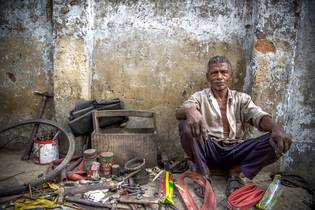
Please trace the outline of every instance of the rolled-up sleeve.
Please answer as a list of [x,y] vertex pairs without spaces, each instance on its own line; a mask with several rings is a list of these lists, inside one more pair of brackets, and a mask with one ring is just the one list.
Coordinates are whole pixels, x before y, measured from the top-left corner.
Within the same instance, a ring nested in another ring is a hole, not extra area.
[[244,117],[244,121],[254,126],[258,129],[261,130],[260,126],[260,122],[263,117],[266,116],[271,116],[270,114],[262,110],[259,106],[255,105],[250,96],[246,94],[243,94],[242,101],[242,114]]
[[201,99],[200,92],[197,92],[192,95],[185,101],[184,102],[181,107],[185,108],[189,108],[193,106],[194,106],[198,109],[196,110],[200,110]]

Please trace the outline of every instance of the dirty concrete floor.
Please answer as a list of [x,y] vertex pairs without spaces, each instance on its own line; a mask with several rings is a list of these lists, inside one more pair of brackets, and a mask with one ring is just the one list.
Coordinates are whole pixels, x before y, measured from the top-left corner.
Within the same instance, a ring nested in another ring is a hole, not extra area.
[[[277,203],[272,210],[308,210],[312,209],[307,205],[311,203],[311,196],[303,189],[283,187],[283,191],[280,198]],[[217,205],[217,210],[223,210],[227,209],[226,206],[226,197],[224,193],[226,184],[225,178],[222,176],[212,176],[212,187],[215,193]],[[271,182],[270,173],[266,172],[262,172],[256,176],[253,180],[243,180],[247,183],[254,182],[259,188],[266,189]],[[190,186],[191,192],[193,196],[198,203],[200,207],[202,203],[202,199],[195,195],[193,191],[193,186],[191,183]],[[177,195],[176,199],[180,202],[176,202],[182,204],[181,199]],[[183,205],[179,205],[177,209],[185,209]],[[176,195],[180,193],[176,192]],[[251,209],[256,209],[255,207]]]
[[[312,210],[308,205],[310,205],[312,197],[303,189],[283,187],[283,191],[277,203],[272,210]],[[212,187],[215,193],[217,206],[217,210],[227,210],[226,203],[226,197],[224,193],[226,184],[225,178],[222,176],[212,176]],[[263,189],[266,189],[271,182],[270,173],[266,172],[262,172],[256,176],[253,180],[243,180],[247,183],[252,182]],[[179,194],[178,190],[176,189],[174,199],[176,206],[179,210],[186,209]],[[194,184],[188,181],[186,184],[189,186],[190,192],[200,207],[202,204],[203,200],[195,194],[193,189],[195,188]],[[180,175],[175,174],[174,178],[178,177]],[[150,187],[154,189],[154,185]],[[253,207],[252,210],[257,209]]]
[[47,165],[35,164],[33,160],[22,161],[21,158],[23,151],[11,149],[2,149],[0,152],[0,190],[9,186],[22,184],[27,183],[37,178],[40,174],[44,173],[47,169]]
[[[25,183],[35,178],[46,170],[48,166],[35,164],[31,161],[20,161],[21,151],[7,150],[2,150],[0,153],[0,190],[13,185]],[[311,196],[303,189],[285,187],[278,202],[273,209],[276,210],[308,210],[312,209],[306,204],[310,204],[311,200]],[[225,197],[224,192],[226,183],[223,176],[212,176],[212,186],[216,196],[217,204],[217,209],[220,210],[226,209],[225,204]],[[265,190],[271,181],[268,172],[262,172],[254,178],[252,181]],[[152,197],[158,188],[158,182],[153,182],[143,186],[147,191],[144,196]],[[177,190],[176,189],[174,199],[176,206],[179,210],[186,209],[181,199]],[[189,187],[191,192],[199,205],[202,203],[202,199],[196,196],[193,189],[194,185],[188,181],[187,184]],[[157,205],[150,208],[146,209],[158,209]],[[10,178],[9,177],[18,173],[22,173]],[[179,175],[175,173],[174,178],[176,179]],[[82,209],[91,209],[86,207],[85,207]]]

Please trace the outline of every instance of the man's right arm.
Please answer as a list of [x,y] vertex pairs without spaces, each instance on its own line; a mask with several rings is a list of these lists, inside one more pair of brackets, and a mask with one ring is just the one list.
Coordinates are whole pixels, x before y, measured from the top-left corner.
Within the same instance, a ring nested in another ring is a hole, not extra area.
[[200,94],[200,92],[196,92],[188,98],[180,107],[176,108],[176,118],[179,120],[187,120],[187,113],[190,112],[190,113],[193,112],[198,111],[201,99]]
[[187,118],[186,111],[187,113],[188,109],[192,109],[193,108],[197,110],[196,108],[197,107],[193,105],[190,107],[181,107],[176,109],[176,116],[177,120],[186,120]]
[[190,125],[192,136],[195,137],[199,137],[201,134],[203,138],[207,137],[204,135],[206,135],[204,127],[204,120],[200,112],[195,105],[192,104],[192,105],[180,107],[181,108],[177,108],[176,113],[176,118],[179,120],[186,120],[188,125],[189,127]]

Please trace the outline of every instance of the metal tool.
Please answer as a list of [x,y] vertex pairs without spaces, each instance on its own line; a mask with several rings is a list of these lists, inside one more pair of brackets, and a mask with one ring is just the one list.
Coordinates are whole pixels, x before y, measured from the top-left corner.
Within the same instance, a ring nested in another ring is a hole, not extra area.
[[139,200],[141,200],[143,198],[143,194],[139,193],[136,195],[136,199]]
[[146,197],[141,200],[137,200],[124,197],[122,197],[118,199],[118,202],[122,203],[135,204],[141,204],[148,205],[155,204],[159,204],[159,199]]
[[123,181],[119,182],[112,182],[106,183],[108,182],[103,183],[99,183],[91,185],[86,185],[73,187],[67,188],[62,188],[58,189],[56,193],[58,193],[60,197],[58,198],[61,200],[63,200],[65,196],[70,195],[72,195],[84,193],[88,191],[90,191],[102,189],[111,189],[120,188],[124,181],[134,175],[140,171],[140,168],[139,170],[132,172],[124,176],[123,177]]
[[[34,138],[37,134],[39,128],[39,124],[34,124],[30,138],[23,155],[21,158],[23,160],[29,160],[32,151],[33,143],[34,143],[33,140]],[[37,116],[37,119],[42,119],[46,105],[49,99],[53,97],[54,96],[46,91],[46,92],[33,91],[35,92],[33,93],[42,97],[40,108],[39,110],[40,110]]]
[[[65,201],[77,203],[87,205],[93,207],[105,208],[109,209],[113,209],[113,205],[111,204],[105,204],[97,202],[95,202],[79,198],[72,196],[66,196],[65,199]],[[122,204],[117,204],[117,206],[115,206],[119,209],[128,209],[126,210],[131,209],[127,206],[121,205]]]

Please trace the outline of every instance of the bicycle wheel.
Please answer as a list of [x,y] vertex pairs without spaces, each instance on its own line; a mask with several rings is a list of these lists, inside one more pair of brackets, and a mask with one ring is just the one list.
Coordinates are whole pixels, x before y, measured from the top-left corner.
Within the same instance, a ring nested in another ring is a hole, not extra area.
[[27,120],[15,123],[0,130],[0,134],[17,127],[30,124],[38,124],[44,126],[50,126],[54,128],[58,131],[65,136],[65,139],[69,146],[65,157],[61,163],[52,171],[46,174],[43,174],[42,176],[30,181],[25,181],[24,183],[15,185],[5,189],[0,189],[0,197],[12,195],[21,193],[26,190],[29,185],[35,187],[47,181],[52,179],[58,175],[61,171],[70,161],[74,153],[75,149],[75,142],[72,133],[67,132],[66,130],[53,121],[41,119],[36,119],[32,120]]

